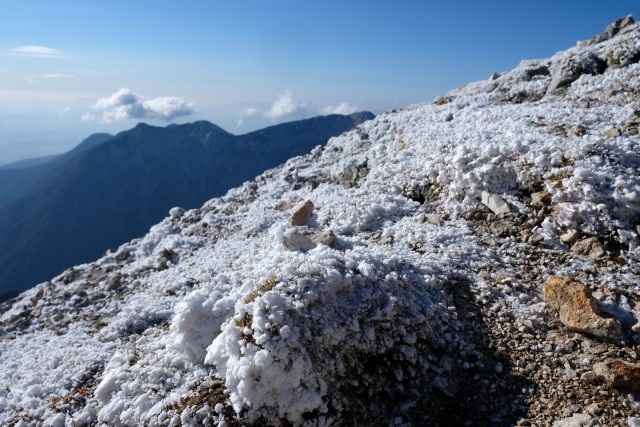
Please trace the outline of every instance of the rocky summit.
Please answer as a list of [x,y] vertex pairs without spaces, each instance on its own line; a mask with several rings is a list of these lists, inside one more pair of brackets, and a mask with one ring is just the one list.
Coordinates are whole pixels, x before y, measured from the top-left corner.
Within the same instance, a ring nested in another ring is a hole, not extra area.
[[96,261],[73,268],[0,306],[0,423],[4,425],[126,425],[233,425],[639,426],[640,261],[640,26],[629,16],[609,26],[604,33],[544,60],[526,60],[513,70],[455,90],[431,102],[388,112],[240,186],[194,210],[175,208],[145,236],[118,247]]

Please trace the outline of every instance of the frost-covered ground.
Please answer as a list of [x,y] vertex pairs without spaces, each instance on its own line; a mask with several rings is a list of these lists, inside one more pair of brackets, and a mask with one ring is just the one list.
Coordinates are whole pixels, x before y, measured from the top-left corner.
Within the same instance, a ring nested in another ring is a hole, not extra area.
[[[0,328],[0,423],[4,425],[192,425],[207,424],[314,425],[373,424],[456,425],[464,421],[477,425],[512,425],[522,418],[541,426],[580,413],[603,425],[633,424],[640,413],[634,395],[592,382],[584,375],[595,362],[608,356],[636,360],[635,310],[640,308],[638,226],[640,219],[640,27],[632,23],[611,39],[586,42],[546,60],[524,61],[515,70],[455,90],[438,100],[382,115],[303,157],[296,158],[194,211],[175,209],[146,235],[91,263],[77,267],[3,305]],[[603,310],[618,316],[625,326],[625,342],[603,343],[558,328],[545,305],[541,290],[549,276],[574,276],[593,289]],[[316,206],[306,226],[290,226],[290,215],[307,199]],[[575,242],[595,237],[602,254],[591,256],[570,248]]]

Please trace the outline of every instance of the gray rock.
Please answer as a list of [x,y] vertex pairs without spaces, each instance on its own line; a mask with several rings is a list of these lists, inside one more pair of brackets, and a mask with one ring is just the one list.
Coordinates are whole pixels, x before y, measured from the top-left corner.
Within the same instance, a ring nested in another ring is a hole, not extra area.
[[336,237],[334,233],[330,230],[323,230],[321,231],[316,233],[312,236],[312,240],[315,242],[328,246],[332,246],[336,240]]
[[559,420],[553,421],[552,427],[595,427],[600,425],[598,421],[594,419],[588,414],[574,414],[573,416]]
[[482,203],[488,207],[493,213],[497,215],[504,214],[511,212],[511,210],[508,205],[507,202],[497,195],[484,191],[481,193]]
[[302,226],[306,225],[310,218],[313,212],[314,208],[314,204],[310,200],[306,200],[304,204],[298,207],[290,217],[290,224],[294,226]]
[[508,219],[499,219],[492,222],[489,226],[490,231],[495,235],[501,237],[505,237],[518,235],[520,231],[520,227],[512,221]]
[[611,24],[607,26],[604,32],[592,38],[592,39],[586,43],[590,45],[596,44],[610,39],[614,37],[619,34],[623,34],[632,29],[632,26],[635,22],[634,18],[630,15],[623,18],[617,20]]
[[571,251],[578,255],[587,256],[594,260],[602,257],[605,253],[604,247],[596,237],[591,237],[577,242],[572,246]]
[[318,245],[305,235],[295,232],[288,235],[283,236],[282,241],[283,246],[288,250],[293,251],[301,251],[305,252],[315,248]]
[[602,74],[606,68],[606,62],[591,52],[586,52],[578,55],[572,56],[554,65],[553,71],[551,77],[551,81],[545,94],[549,94],[557,89],[570,84],[584,74]]

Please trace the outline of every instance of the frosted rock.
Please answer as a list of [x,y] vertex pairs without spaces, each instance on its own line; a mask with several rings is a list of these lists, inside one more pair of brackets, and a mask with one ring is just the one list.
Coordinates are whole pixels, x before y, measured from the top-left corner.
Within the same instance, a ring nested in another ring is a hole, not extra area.
[[291,233],[291,234],[283,236],[282,243],[287,250],[294,251],[301,251],[305,252],[315,248],[317,244],[313,242],[310,238],[305,235],[295,232]]
[[551,81],[545,93],[549,94],[557,89],[570,84],[579,78],[583,74],[602,74],[606,68],[606,62],[590,51],[584,51],[576,55],[566,57],[554,66],[551,77]]
[[587,414],[574,414],[573,416],[559,420],[553,422],[552,427],[595,427],[599,425],[598,421],[593,418]]
[[590,290],[580,283],[567,276],[563,278],[550,276],[544,289],[544,296],[548,305],[558,311],[560,321],[569,329],[596,337],[616,341],[623,339],[622,331],[620,322],[615,319],[603,317],[595,299],[591,295]]
[[486,205],[493,213],[497,215],[504,214],[511,212],[511,210],[508,205],[507,202],[497,195],[484,191],[481,193],[482,203]]

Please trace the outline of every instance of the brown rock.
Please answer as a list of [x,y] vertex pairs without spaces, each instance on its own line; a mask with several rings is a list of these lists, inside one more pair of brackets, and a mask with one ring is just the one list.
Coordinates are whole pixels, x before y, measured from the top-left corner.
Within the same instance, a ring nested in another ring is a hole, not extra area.
[[314,204],[310,200],[306,200],[304,204],[297,208],[291,216],[290,219],[290,224],[293,226],[302,226],[306,225],[310,218],[314,208]]
[[618,320],[604,317],[598,307],[596,301],[591,295],[590,290],[580,283],[567,276],[563,278],[550,276],[544,289],[544,297],[548,305],[558,311],[559,320],[569,329],[603,339],[618,341],[623,339],[621,325]]
[[544,190],[543,191],[537,192],[531,194],[531,206],[538,208],[542,208],[550,204],[551,199],[551,195],[548,191]]
[[611,360],[609,361],[596,363],[593,368],[596,375],[612,387],[619,388],[635,392],[640,392],[640,365],[632,364],[618,360]]
[[588,256],[594,260],[599,258],[603,256],[605,252],[603,246],[600,242],[596,237],[591,237],[577,242],[572,246],[571,251],[576,254],[584,256]]
[[570,130],[570,133],[576,136],[583,136],[587,134],[587,130],[583,125],[579,124],[578,124]]
[[560,234],[560,239],[565,243],[572,245],[576,242],[580,235],[580,234],[579,230],[575,229],[568,229],[566,232],[561,235]]
[[622,135],[622,131],[618,128],[613,128],[608,130],[603,134],[607,137],[612,138],[619,137]]

